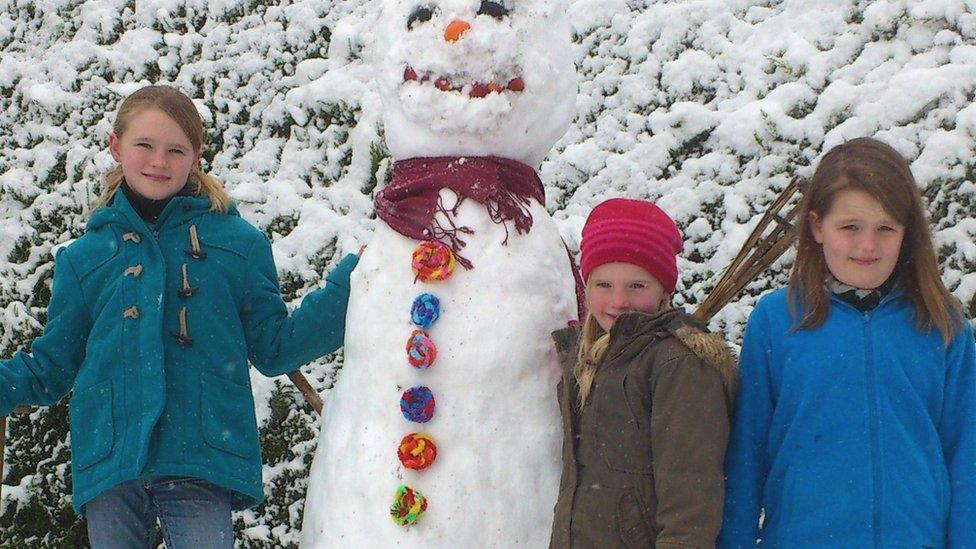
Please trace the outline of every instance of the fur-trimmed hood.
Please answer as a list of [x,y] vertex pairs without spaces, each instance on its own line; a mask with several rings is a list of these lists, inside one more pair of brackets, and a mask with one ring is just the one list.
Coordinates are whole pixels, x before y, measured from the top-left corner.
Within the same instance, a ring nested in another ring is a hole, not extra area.
[[721,334],[712,332],[702,331],[691,325],[684,324],[677,327],[673,333],[685,346],[706,363],[720,373],[724,382],[727,396],[734,399],[738,384],[738,369],[736,360]]

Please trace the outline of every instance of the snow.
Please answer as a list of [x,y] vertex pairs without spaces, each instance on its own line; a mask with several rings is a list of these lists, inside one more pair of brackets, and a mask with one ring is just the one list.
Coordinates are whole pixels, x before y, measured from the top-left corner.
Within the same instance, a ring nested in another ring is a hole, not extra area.
[[[249,221],[272,233],[276,260],[292,306],[345,254],[371,240],[381,224],[372,218],[372,195],[388,174],[385,146],[398,158],[429,153],[435,130],[418,130],[428,121],[439,129],[495,128],[492,117],[508,111],[537,133],[532,139],[516,131],[488,140],[489,131],[451,143],[483,151],[489,140],[499,154],[520,156],[540,170],[555,227],[575,254],[585,214],[600,200],[618,195],[656,200],[678,220],[686,239],[676,302],[692,307],[704,297],[773,196],[793,177],[809,176],[819,154],[846,139],[863,135],[881,137],[907,156],[929,205],[944,281],[972,315],[976,312],[976,104],[976,7],[971,0],[804,1],[702,0],[677,1],[573,0],[560,12],[574,40],[567,59],[538,54],[539,65],[516,66],[521,46],[536,47],[560,25],[491,26],[505,39],[493,43],[471,30],[471,44],[491,44],[492,56],[453,55],[471,46],[423,48],[452,13],[476,9],[476,0],[443,2],[429,29],[404,40],[405,26],[381,24],[376,3],[359,0],[285,0],[273,3],[236,0],[62,0],[54,1],[0,0],[0,335],[0,352],[9,353],[38,331],[52,248],[80,235],[100,177],[114,165],[104,146],[119,99],[150,82],[172,83],[193,94],[207,124],[212,146],[204,166],[225,184]],[[440,69],[458,63],[458,76],[482,77],[523,68],[527,90],[535,90],[530,75],[563,74],[575,63],[577,79],[553,77],[551,97],[578,86],[575,103],[550,118],[512,102],[454,100],[457,118],[408,118],[384,120],[383,104],[420,105],[403,112],[432,113],[437,95],[401,85],[405,63]],[[784,282],[792,259],[789,253],[713,319],[734,345],[758,295]],[[283,545],[297,537],[299,511],[284,533],[269,515],[246,513],[245,541]],[[339,358],[327,358],[303,369],[329,403]],[[259,424],[267,422],[274,381],[253,374]],[[391,55],[387,72],[376,72],[372,55]],[[279,472],[265,467],[269,494]],[[32,494],[48,493],[25,481],[17,483]],[[380,514],[393,493],[384,487]],[[390,8],[402,18],[409,3]],[[305,454],[289,462],[301,468]]]

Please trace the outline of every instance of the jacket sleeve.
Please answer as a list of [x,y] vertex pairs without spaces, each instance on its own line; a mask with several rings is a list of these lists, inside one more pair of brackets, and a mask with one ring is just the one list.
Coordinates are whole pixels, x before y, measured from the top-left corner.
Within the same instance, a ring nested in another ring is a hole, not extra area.
[[78,279],[65,250],[61,248],[56,257],[51,297],[47,310],[47,321],[42,335],[33,341],[30,353],[19,351],[8,360],[0,362],[0,415],[8,415],[15,407],[25,405],[45,406],[54,404],[71,389],[78,370],[84,360],[87,342],[91,326],[91,316],[85,304]]
[[948,350],[948,368],[946,373],[943,412],[939,430],[950,481],[950,503],[947,538],[949,548],[976,548],[976,458],[976,352],[972,328],[967,320],[964,328],[953,341]]
[[721,524],[724,487],[723,461],[729,434],[730,421],[723,381],[720,373],[690,352],[673,359],[657,368],[652,380],[651,437],[655,491],[658,499],[656,521],[660,528],[655,547],[713,547]]
[[729,445],[725,461],[726,484],[724,517],[718,545],[722,548],[755,548],[757,544],[762,490],[768,473],[768,468],[766,447],[773,409],[773,398],[769,358],[770,352],[768,320],[760,304],[749,317],[740,357],[739,371],[740,380]]
[[581,329],[580,325],[574,325],[552,332],[551,336],[555,345],[556,350],[559,363],[565,368],[567,365],[575,363]]
[[350,288],[349,284],[350,274],[358,262],[358,256],[349,254],[328,274],[326,286],[315,290],[305,296],[300,306],[289,316],[281,295],[270,243],[264,235],[260,234],[248,257],[250,269],[247,295],[243,306],[242,317],[250,360],[261,373],[267,376],[281,375],[293,371],[303,364],[335,351],[343,344],[346,312]]

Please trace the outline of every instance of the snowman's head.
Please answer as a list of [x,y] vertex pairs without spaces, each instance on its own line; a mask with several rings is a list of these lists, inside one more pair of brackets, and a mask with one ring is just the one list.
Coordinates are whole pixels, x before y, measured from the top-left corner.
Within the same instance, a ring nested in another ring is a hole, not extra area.
[[577,86],[565,0],[386,0],[378,32],[377,71],[383,100],[386,141],[395,159],[438,156],[501,156],[537,167],[574,118]]

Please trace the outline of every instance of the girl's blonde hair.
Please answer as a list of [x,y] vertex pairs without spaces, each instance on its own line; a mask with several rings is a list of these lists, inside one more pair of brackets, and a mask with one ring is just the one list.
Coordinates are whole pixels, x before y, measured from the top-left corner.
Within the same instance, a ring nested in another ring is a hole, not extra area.
[[[196,154],[203,149],[205,136],[201,119],[191,99],[175,88],[167,86],[154,86],[143,87],[126,98],[121,105],[112,130],[119,139],[127,129],[132,118],[147,109],[158,109],[178,124],[190,142]],[[196,183],[196,196],[208,196],[211,201],[211,210],[224,213],[229,209],[230,197],[217,180],[201,171],[198,166],[189,178]],[[124,178],[121,166],[117,167],[104,176],[104,188],[102,193],[92,206],[93,210],[110,202],[121,185]]]
[[796,328],[816,328],[825,321],[829,306],[829,296],[824,284],[828,271],[822,248],[816,241],[810,226],[811,212],[821,220],[829,211],[837,194],[849,189],[865,192],[881,204],[886,212],[905,227],[905,232],[894,273],[906,297],[912,301],[918,329],[926,332],[936,327],[947,344],[962,326],[961,306],[943,284],[920,191],[905,158],[887,144],[872,138],[858,138],[834,147],[822,158],[804,194],[798,217],[797,254],[788,284],[790,310],[796,322],[798,309],[804,311]]
[[609,344],[610,335],[600,326],[592,313],[587,313],[580,335],[577,358],[573,371],[573,375],[578,387],[578,403],[580,410],[584,407],[590,393],[597,369]]

